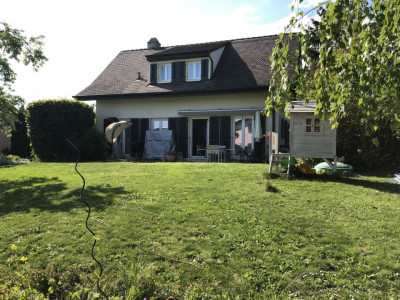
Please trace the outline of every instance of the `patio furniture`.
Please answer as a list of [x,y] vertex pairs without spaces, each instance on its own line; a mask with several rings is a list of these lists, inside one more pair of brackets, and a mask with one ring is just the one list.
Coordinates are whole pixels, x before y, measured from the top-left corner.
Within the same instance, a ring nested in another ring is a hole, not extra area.
[[226,161],[226,146],[222,145],[209,145],[206,152],[207,154],[207,158],[209,162],[214,161],[219,162]]
[[206,156],[206,149],[207,151],[206,147],[205,147],[201,145],[196,145],[196,152],[197,156]]

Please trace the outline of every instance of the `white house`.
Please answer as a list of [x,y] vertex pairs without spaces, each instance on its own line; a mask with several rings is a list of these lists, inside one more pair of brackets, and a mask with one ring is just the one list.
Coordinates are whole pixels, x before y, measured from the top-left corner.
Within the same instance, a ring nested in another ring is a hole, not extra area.
[[[236,153],[245,148],[253,150],[254,156],[258,161],[268,160],[267,143],[264,138],[258,141],[254,139],[255,113],[264,109],[270,78],[270,58],[277,36],[269,36],[165,47],[161,46],[157,39],[151,38],[146,49],[122,51],[90,85],[74,97],[79,100],[96,100],[97,126],[100,131],[116,119],[132,121],[133,126],[127,129],[123,135],[124,151],[126,155],[140,155],[143,151],[144,139],[146,130],[173,130],[177,152],[186,158],[194,158],[200,155],[197,149],[211,145],[223,145],[228,149],[236,149]],[[282,137],[280,143],[282,147],[288,146],[288,131],[284,117],[276,113],[268,117],[262,116],[261,121],[262,132],[275,131]]]

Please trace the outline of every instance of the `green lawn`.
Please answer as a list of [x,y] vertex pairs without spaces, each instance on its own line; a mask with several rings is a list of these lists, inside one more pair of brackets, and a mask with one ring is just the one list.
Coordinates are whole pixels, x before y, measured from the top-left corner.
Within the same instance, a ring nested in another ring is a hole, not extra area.
[[[82,163],[77,167],[86,179],[85,199],[93,206],[89,225],[99,238],[95,251],[96,256],[104,266],[104,272],[100,279],[101,286],[109,297],[118,296],[130,299],[222,299],[269,299],[296,298],[335,299],[400,298],[400,185],[395,185],[385,178],[371,177],[341,179],[329,178],[299,179],[294,180],[276,179],[269,181],[277,192],[267,192],[263,175],[268,166],[260,164],[167,163],[121,163]],[[99,269],[91,259],[90,252],[93,238],[85,228],[86,208],[78,199],[82,181],[74,171],[74,163],[34,163],[0,168],[0,299],[27,297],[41,293],[50,297],[83,299],[99,297],[95,282]]]

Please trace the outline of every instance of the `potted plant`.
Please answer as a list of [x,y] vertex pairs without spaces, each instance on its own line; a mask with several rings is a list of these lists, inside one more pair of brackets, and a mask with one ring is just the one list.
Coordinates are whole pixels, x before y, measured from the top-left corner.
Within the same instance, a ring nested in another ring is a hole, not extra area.
[[176,160],[176,153],[173,151],[171,151],[167,153],[166,157],[168,162],[172,162]]

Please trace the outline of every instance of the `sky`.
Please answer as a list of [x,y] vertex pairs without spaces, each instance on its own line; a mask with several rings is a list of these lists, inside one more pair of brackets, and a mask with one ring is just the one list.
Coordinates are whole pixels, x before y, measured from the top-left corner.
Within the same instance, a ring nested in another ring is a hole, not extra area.
[[[106,67],[120,51],[125,50],[146,48],[148,39],[157,37],[162,46],[168,46],[279,34],[288,23],[292,13],[290,8],[294,0],[67,0],[0,0],[0,22],[7,22],[11,27],[24,30],[24,34],[28,36],[45,35],[44,52],[48,60],[38,72],[34,72],[31,67],[13,63],[18,78],[13,85],[14,94],[21,96],[28,102],[44,99],[72,98],[91,83]],[[317,4],[319,0],[305,0],[300,6],[304,10]]]

